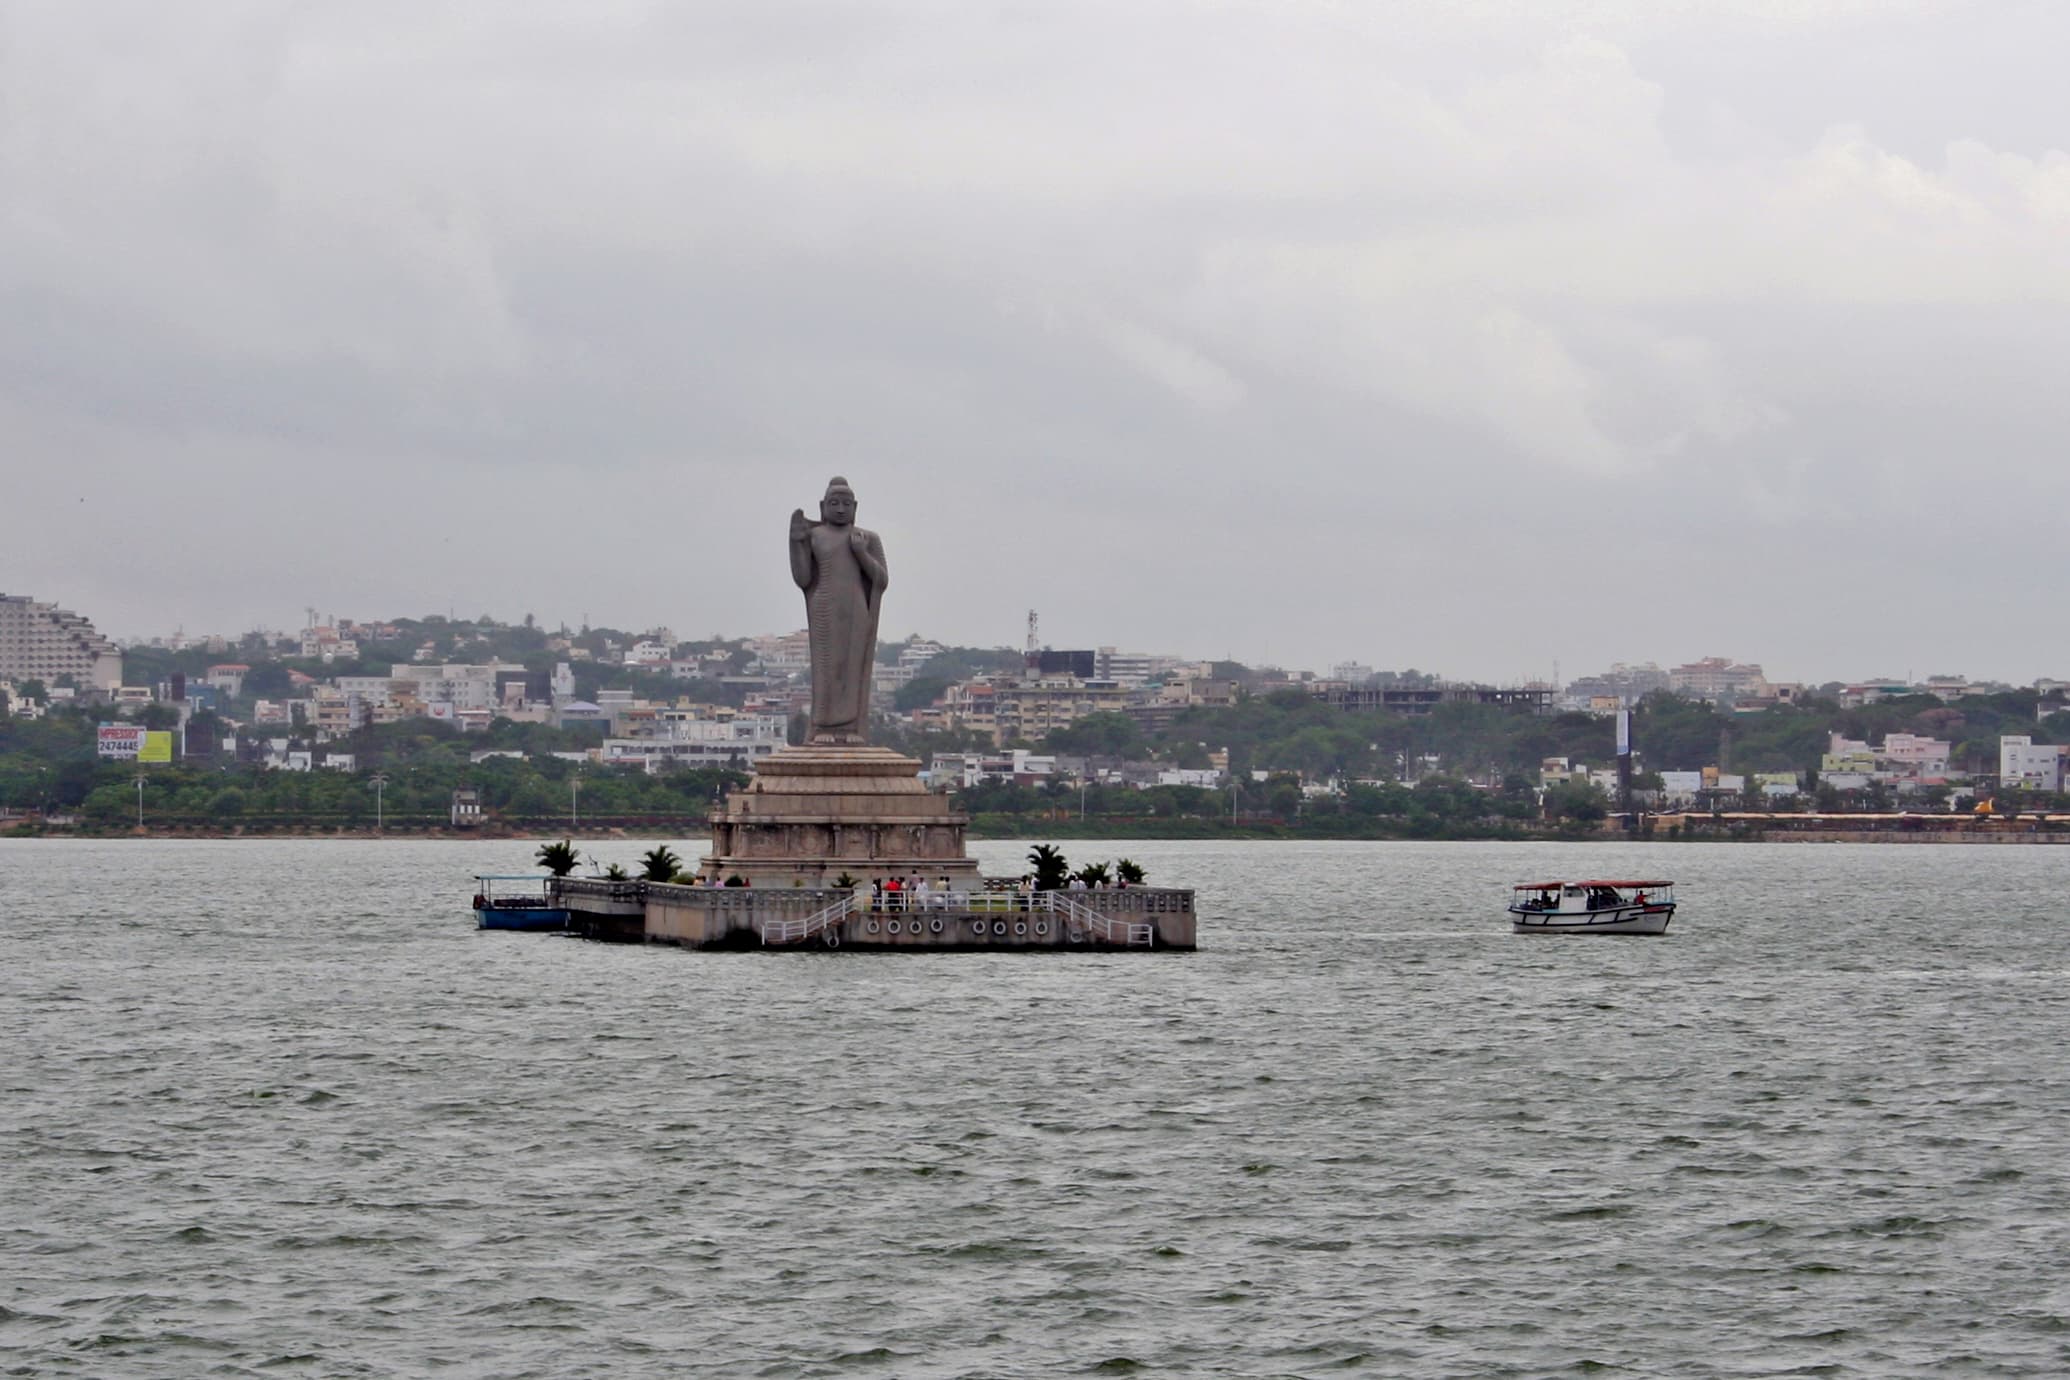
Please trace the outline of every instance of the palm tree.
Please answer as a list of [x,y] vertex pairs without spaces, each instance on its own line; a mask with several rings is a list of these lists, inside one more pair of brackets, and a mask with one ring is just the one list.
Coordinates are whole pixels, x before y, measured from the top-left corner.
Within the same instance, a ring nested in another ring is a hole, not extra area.
[[682,863],[681,858],[665,845],[659,845],[641,856],[642,879],[653,882],[667,882],[680,871]]
[[1106,862],[1096,862],[1081,867],[1074,875],[1079,880],[1084,882],[1088,888],[1095,888],[1111,881],[1109,866]]
[[573,871],[579,861],[577,853],[569,840],[541,844],[535,855],[535,861],[555,877],[565,877]]
[[1054,845],[1040,844],[1033,847],[1027,857],[1033,869],[1035,885],[1038,890],[1062,890],[1069,878],[1068,863],[1062,851]]
[[612,881],[620,881],[631,880],[630,875],[623,866],[617,863],[613,863],[605,870],[604,879]]
[[1119,880],[1130,885],[1142,885],[1145,880],[1145,871],[1141,865],[1128,858],[1121,858],[1115,864],[1115,873]]

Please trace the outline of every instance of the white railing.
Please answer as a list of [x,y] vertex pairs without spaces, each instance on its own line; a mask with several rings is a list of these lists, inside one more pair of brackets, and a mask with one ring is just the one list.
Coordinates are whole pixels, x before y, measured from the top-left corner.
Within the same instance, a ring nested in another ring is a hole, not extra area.
[[884,891],[864,897],[857,904],[857,911],[880,915],[896,915],[942,911],[962,913],[1024,913],[1043,907],[1033,896],[1008,890],[930,889],[926,891]]
[[547,884],[550,891],[562,897],[577,896],[606,901],[631,902],[643,901],[647,893],[647,883],[638,879],[618,879],[560,877],[549,879]]
[[1072,898],[1071,893],[1060,891],[1037,892],[1037,902],[1065,919],[1066,923],[1088,930],[1103,942],[1131,946],[1150,946],[1153,942],[1154,927],[1147,923],[1133,923],[1103,913]]
[[855,897],[851,894],[818,912],[801,919],[765,922],[761,928],[761,939],[764,946],[801,942],[823,932],[844,919],[855,910]]

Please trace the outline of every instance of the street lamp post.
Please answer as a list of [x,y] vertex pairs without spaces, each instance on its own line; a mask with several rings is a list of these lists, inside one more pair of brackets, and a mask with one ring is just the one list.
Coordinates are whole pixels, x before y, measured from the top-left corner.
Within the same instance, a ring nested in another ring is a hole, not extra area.
[[1081,775],[1080,784],[1080,821],[1084,820],[1086,812],[1086,798],[1087,780]]
[[143,802],[144,796],[145,776],[140,770],[135,779],[137,790],[137,826],[140,830],[144,825]]
[[570,785],[570,830],[571,834],[576,830],[579,821],[577,792],[579,791],[580,777],[571,774]]
[[369,780],[376,792],[377,810],[377,832],[383,832],[385,828],[385,821],[383,807],[383,789],[388,779],[385,774],[376,772]]

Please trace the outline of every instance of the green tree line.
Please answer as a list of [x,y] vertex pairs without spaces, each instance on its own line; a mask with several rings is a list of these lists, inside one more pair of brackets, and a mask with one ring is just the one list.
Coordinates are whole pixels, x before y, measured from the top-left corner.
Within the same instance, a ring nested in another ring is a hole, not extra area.
[[[1146,733],[1126,714],[1094,714],[1050,735],[1041,746],[1057,753],[1205,768],[1210,749],[1227,748],[1230,771],[1244,776],[1255,770],[1294,772],[1312,779],[1396,779],[1421,775],[1416,764],[1430,757],[1448,774],[1495,780],[1515,772],[1535,778],[1542,760],[1559,756],[1604,767],[1615,759],[1613,721],[1581,713],[1534,716],[1495,706],[1447,703],[1418,716],[1334,709],[1295,689],[1245,699],[1228,709],[1195,708],[1183,711],[1162,732]],[[1647,771],[1687,771],[1715,765],[1728,772],[1815,772],[1834,732],[1879,743],[1895,731],[1950,741],[1953,771],[1995,773],[2001,734],[2027,734],[2045,743],[2070,742],[2070,713],[2058,708],[2037,719],[2034,691],[2015,691],[1945,703],[1932,696],[1911,696],[1850,710],[1820,699],[1745,715],[1664,692],[1648,696],[1636,712],[1635,734],[1640,757]]]
[[[548,757],[496,757],[470,763],[469,751],[498,743],[498,735],[459,735],[447,726],[418,722],[371,729],[320,749],[355,753],[356,771],[283,771],[231,759],[188,759],[169,765],[100,760],[95,754],[95,716],[59,708],[40,720],[0,719],[0,807],[79,813],[97,824],[134,819],[137,807],[136,777],[143,775],[145,819],[256,825],[305,821],[372,824],[376,815],[375,774],[384,776],[379,802],[383,816],[397,824],[445,822],[455,789],[474,789],[489,815],[517,824],[567,820],[573,802],[580,817],[702,819],[746,774],[727,770],[679,770],[650,775],[636,768],[612,768]],[[501,741],[514,747],[529,739],[562,745],[550,728],[505,722]],[[207,730],[198,717],[189,729],[190,739]]]

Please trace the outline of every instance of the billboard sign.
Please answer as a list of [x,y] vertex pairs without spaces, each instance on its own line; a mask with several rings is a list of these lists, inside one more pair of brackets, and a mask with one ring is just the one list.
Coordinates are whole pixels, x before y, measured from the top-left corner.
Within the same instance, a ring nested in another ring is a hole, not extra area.
[[147,763],[170,763],[173,759],[173,733],[169,731],[149,730],[133,725],[101,724],[97,733],[97,755],[103,759],[130,760]]
[[137,759],[144,747],[146,730],[133,725],[100,724],[98,728],[97,741],[97,755],[102,758],[129,760]]

